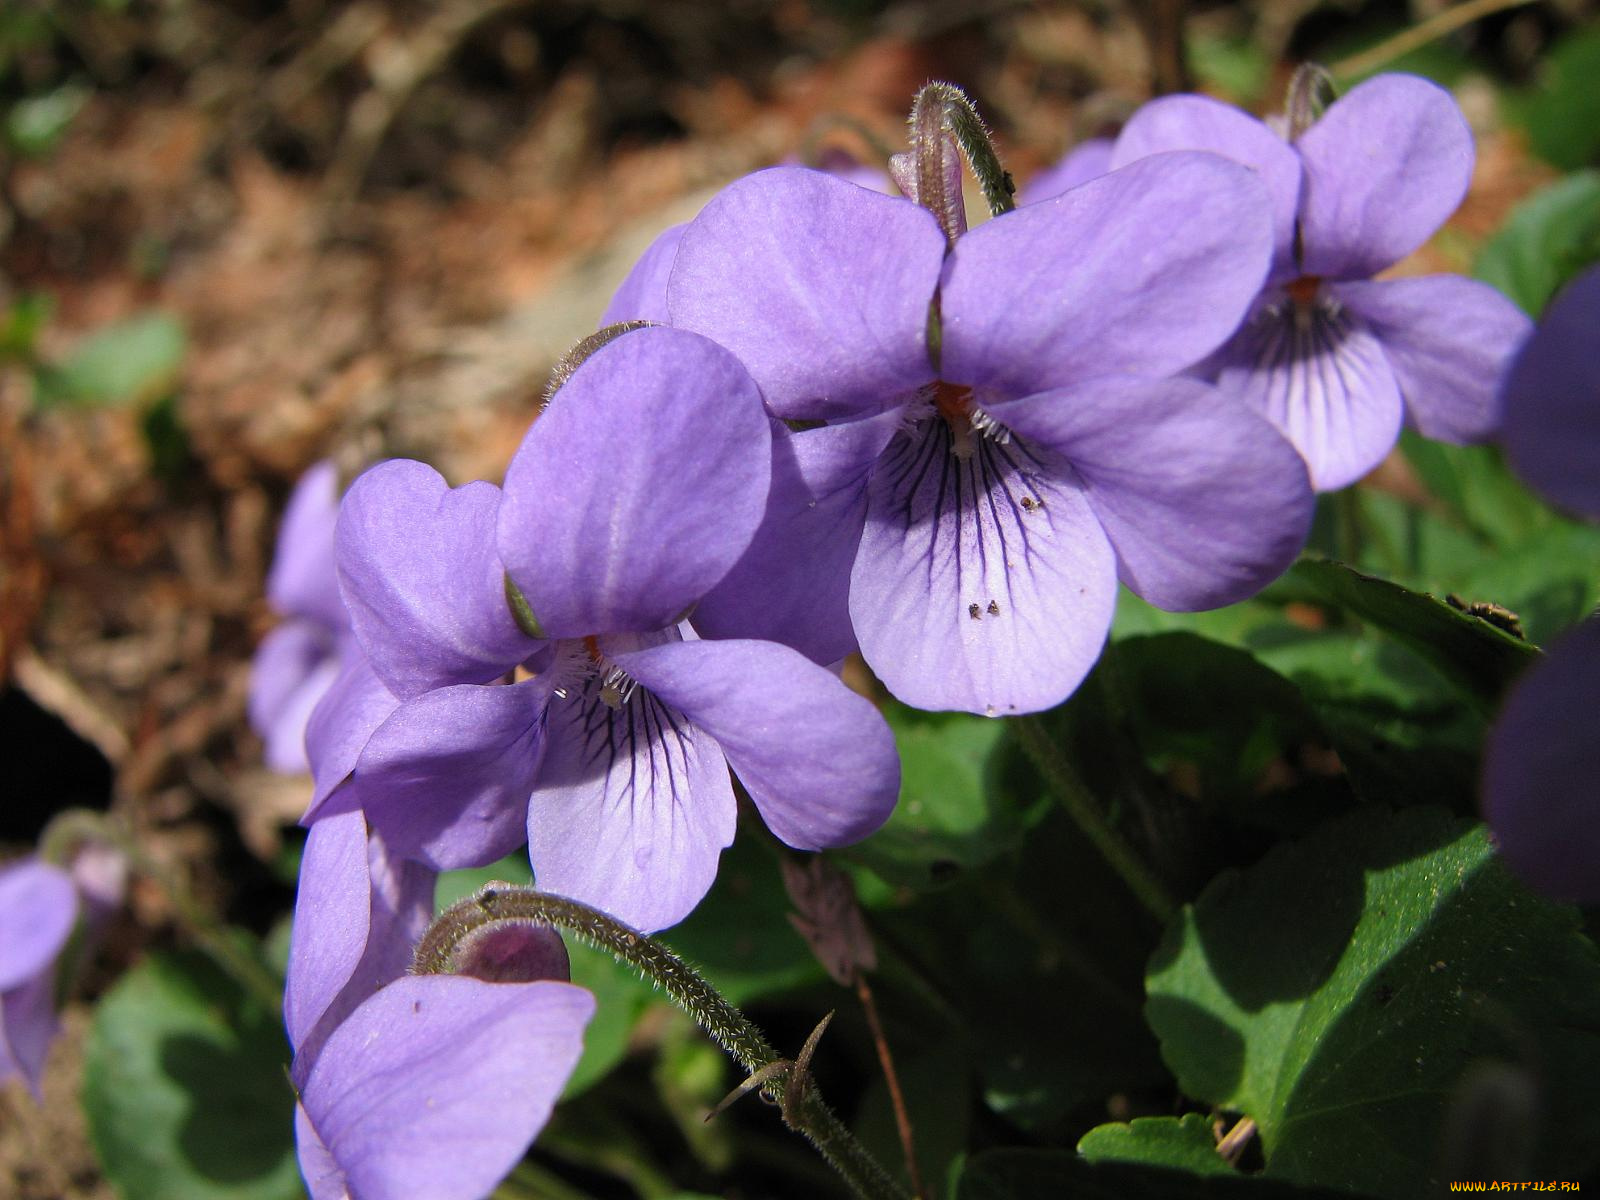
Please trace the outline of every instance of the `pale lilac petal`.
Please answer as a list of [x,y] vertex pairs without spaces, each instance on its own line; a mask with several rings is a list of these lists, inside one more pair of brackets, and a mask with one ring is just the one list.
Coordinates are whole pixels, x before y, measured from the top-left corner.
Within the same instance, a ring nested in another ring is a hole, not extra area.
[[1505,382],[1503,438],[1510,463],[1525,481],[1558,505],[1600,519],[1600,348],[1596,342],[1600,324],[1600,269],[1590,269],[1556,298],[1516,359]]
[[1319,301],[1306,308],[1281,295],[1270,299],[1211,363],[1219,387],[1267,417],[1293,443],[1307,463],[1314,489],[1325,492],[1350,484],[1377,466],[1398,439],[1403,411],[1399,389],[1381,344],[1357,315]]
[[285,1026],[291,1045],[298,1053],[314,1026],[352,976],[365,947],[370,919],[370,881],[367,868],[367,826],[359,810],[333,815],[315,822],[309,831],[301,861],[284,996]]
[[549,686],[541,680],[510,685],[459,685],[430,692],[402,703],[368,740],[337,806],[360,807],[393,854],[421,861],[441,871],[483,865],[505,856],[522,844],[527,802],[544,748],[543,721]]
[[291,618],[270,632],[261,643],[252,662],[248,714],[251,727],[264,741],[264,761],[271,770],[289,774],[309,771],[309,762],[305,747],[305,733],[311,713],[339,676],[341,666],[335,640],[321,624],[302,618]]
[[332,462],[322,461],[311,467],[301,476],[289,498],[280,527],[276,551],[266,584],[268,600],[279,614],[313,618],[335,633],[347,626],[347,618],[338,589],[334,551],[335,526],[339,510],[338,474]]
[[601,328],[616,323],[641,320],[664,324],[668,322],[667,287],[678,245],[687,226],[680,224],[663,231],[651,244],[637,262],[614,294],[599,323]]
[[341,508],[336,542],[340,583],[355,632],[375,673],[394,694],[406,699],[449,684],[490,682],[529,656],[539,645],[519,630],[506,599],[505,574],[496,545],[496,521],[502,494],[492,483],[474,482],[452,490],[434,468],[412,460],[394,460],[372,467],[351,485]]
[[1004,444],[980,435],[966,460],[954,456],[950,428],[942,418],[932,417],[892,441],[870,481],[868,515],[852,578],[850,610],[866,661],[895,696],[922,709],[957,709],[994,716],[1048,709],[1071,693],[1097,658],[1109,629],[1116,590],[1115,554],[1071,470],[1055,453],[1015,438]]
[[1458,444],[1482,441],[1496,433],[1500,422],[1498,389],[1517,351],[1532,330],[1532,322],[1510,301],[1488,284],[1452,275],[1331,284],[1328,293],[1364,320],[1379,341],[1399,386],[1408,421],[1427,437]]
[[1296,142],[1305,174],[1300,216],[1305,274],[1344,280],[1368,278],[1419,248],[1452,214],[1465,196],[1473,169],[1474,151],[1471,132],[1450,93],[1432,83],[1412,75],[1386,74],[1365,81],[1336,102]]
[[676,642],[614,657],[635,680],[714,737],[773,833],[790,846],[810,850],[853,843],[875,831],[890,816],[899,791],[899,764],[893,736],[874,705],[845,686],[836,676],[787,647],[761,640]]
[[508,469],[499,523],[499,547],[506,565],[548,635],[557,638],[660,629],[673,624],[726,574],[747,548],[764,512],[771,474],[771,433],[758,391],[746,372],[728,352],[692,332],[653,327],[625,334],[598,350],[561,388],[528,434]]
[[691,911],[712,885],[721,849],[732,842],[737,811],[725,760],[715,741],[678,711],[641,688],[616,711],[601,701],[597,684],[592,681],[566,698],[552,700],[548,731],[549,747],[529,809],[527,834],[536,883],[541,889],[588,903],[647,933],[675,924]]
[[345,1176],[319,1136],[303,1104],[297,1102],[295,1113],[295,1132],[298,1163],[311,1200],[351,1200]]
[[1315,504],[1305,466],[1297,452],[1266,420],[1210,387],[1188,379],[1147,380],[1103,379],[1076,388],[1034,396],[998,407],[993,414],[1016,434],[1054,449],[1073,464],[1092,507],[1116,551],[1121,581],[1152,604],[1175,611],[1215,608],[1252,596],[1291,565],[1306,541]]
[[0,1083],[14,1076],[20,1076],[38,1103],[42,1099],[41,1079],[50,1046],[60,1028],[54,1006],[54,977],[52,972],[44,972],[0,994]]
[[337,1195],[326,1176],[330,1164],[338,1169],[350,1194],[363,1200],[479,1200],[516,1164],[547,1120],[582,1051],[582,1034],[594,1011],[591,994],[567,983],[496,984],[458,976],[421,976],[398,979],[364,1004],[330,1037],[302,1092],[303,1121],[316,1135],[302,1164],[324,1195]]
[[782,642],[822,664],[838,661],[857,649],[848,611],[849,580],[866,513],[866,480],[871,467],[897,427],[899,413],[891,412],[877,417],[793,433],[781,425],[774,425],[772,485],[763,522],[743,557],[693,611],[694,626],[707,638],[754,638]]
[[379,837],[369,837],[366,822],[359,810],[326,817],[312,825],[302,860],[290,947],[284,1006],[286,1028],[296,1053],[291,1076],[302,1086],[329,1035],[361,1004],[385,984],[407,972],[414,946],[420,940],[432,918],[436,874],[421,864],[394,858]]
[[1054,197],[1113,170],[1112,159],[1114,139],[1103,137],[1089,139],[1076,146],[1053,165],[1035,175],[1022,189],[1018,197],[1018,205],[1034,204]]
[[0,871],[0,991],[7,991],[49,970],[64,947],[78,917],[77,895],[69,873],[57,866],[31,858]]
[[1154,154],[1182,150],[1210,151],[1257,170],[1271,195],[1273,210],[1274,275],[1297,275],[1293,258],[1295,220],[1300,200],[1302,175],[1299,157],[1292,147],[1257,118],[1229,104],[1200,95],[1176,95],[1157,98],[1136,111],[1117,138],[1110,165],[1114,169]]
[[1268,271],[1272,239],[1270,199],[1256,172],[1211,154],[1179,153],[1148,157],[1055,198],[992,219],[957,241],[947,262],[942,290],[942,379],[995,398],[1015,398],[1101,375],[1131,372],[1163,376],[1189,366],[1213,351],[1234,331],[1254,300]]
[[931,213],[900,197],[890,197],[805,168],[779,167],[749,175],[720,191],[685,231],[668,289],[672,324],[705,334],[735,353],[751,371],[772,411],[784,418],[811,419],[849,418],[876,413],[934,377],[926,342],[928,309],[938,282],[946,241]]
[[302,822],[308,822],[321,814],[328,799],[350,775],[371,735],[394,713],[401,701],[382,684],[351,638],[345,649],[340,673],[313,710],[307,722],[304,743],[314,782],[313,799]]
[[1590,619],[1550,647],[1548,657],[1529,671],[1512,692],[1487,741],[1484,764],[1484,813],[1506,862],[1535,889],[1558,900],[1600,905],[1600,745],[1596,732],[1596,713],[1600,711],[1600,620]]

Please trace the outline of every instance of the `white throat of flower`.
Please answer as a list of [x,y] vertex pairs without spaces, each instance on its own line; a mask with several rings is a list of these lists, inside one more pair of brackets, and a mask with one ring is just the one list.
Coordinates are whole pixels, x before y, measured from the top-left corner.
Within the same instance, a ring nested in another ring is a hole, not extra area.
[[1012,432],[977,404],[971,388],[947,383],[941,380],[920,389],[915,398],[907,407],[901,426],[909,432],[936,415],[945,421],[951,433],[951,451],[956,458],[964,461],[973,457],[979,437],[1002,445],[1010,443]]
[[630,700],[639,686],[621,667],[608,661],[600,649],[598,637],[591,635],[582,638],[564,639],[556,644],[554,658],[547,672],[552,682],[552,693],[559,698],[566,699],[578,694],[592,681],[598,680],[598,698],[611,710],[618,710]]

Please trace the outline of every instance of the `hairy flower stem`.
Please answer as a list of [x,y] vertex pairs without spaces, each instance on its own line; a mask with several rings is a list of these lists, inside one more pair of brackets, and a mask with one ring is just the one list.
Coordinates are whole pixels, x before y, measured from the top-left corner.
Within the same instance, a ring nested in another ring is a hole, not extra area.
[[1325,69],[1314,63],[1304,63],[1296,70],[1289,84],[1285,101],[1285,111],[1288,141],[1294,142],[1313,125],[1336,95],[1332,78]]
[[933,211],[951,242],[966,225],[960,210],[962,202],[958,187],[953,195],[946,195],[946,180],[955,174],[946,159],[952,139],[978,181],[992,216],[1014,210],[1014,183],[1000,163],[988,131],[970,100],[959,88],[944,82],[929,82],[917,95],[909,117],[910,161],[915,172],[915,200]]
[[125,855],[131,867],[157,884],[169,899],[180,921],[204,951],[253,998],[273,1014],[282,1009],[283,997],[279,982],[195,896],[179,877],[149,856],[130,831],[112,818],[89,810],[71,809],[57,815],[40,835],[39,854],[43,860],[65,866],[77,848],[87,841],[109,844]]
[[1176,914],[1178,906],[1158,877],[1108,820],[1039,715],[1025,715],[1011,718],[1024,750],[1074,821],[1147,911],[1164,925]]
[[749,1072],[769,1071],[760,1088],[780,1109],[787,1125],[806,1136],[862,1200],[905,1200],[905,1194],[827,1106],[808,1077],[802,1086],[790,1086],[789,1078],[797,1068],[779,1055],[747,1017],[727,1002],[702,976],[663,945],[582,903],[528,888],[492,884],[445,910],[418,946],[412,966],[416,974],[447,972],[457,943],[470,932],[498,920],[532,921],[567,931],[584,944],[610,954],[658,986]]

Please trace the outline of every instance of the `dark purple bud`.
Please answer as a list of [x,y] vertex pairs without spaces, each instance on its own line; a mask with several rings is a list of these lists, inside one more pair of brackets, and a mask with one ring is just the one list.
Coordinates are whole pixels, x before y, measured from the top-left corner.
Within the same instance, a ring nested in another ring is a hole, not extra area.
[[570,964],[567,951],[559,934],[549,926],[526,920],[507,919],[492,922],[467,933],[458,944],[452,957],[450,973],[469,976],[495,983],[524,983],[542,980],[570,981]]

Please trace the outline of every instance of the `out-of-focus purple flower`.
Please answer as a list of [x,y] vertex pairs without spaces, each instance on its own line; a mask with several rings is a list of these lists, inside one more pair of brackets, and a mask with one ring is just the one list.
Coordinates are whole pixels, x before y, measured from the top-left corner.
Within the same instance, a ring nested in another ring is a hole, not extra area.
[[418,1195],[445,1200],[472,1200],[488,1193],[522,1156],[545,1122],[577,1061],[594,1004],[591,994],[559,979],[497,983],[460,975],[405,975],[413,947],[430,917],[434,874],[416,864],[396,861],[368,831],[360,812],[329,816],[312,826],[302,864],[285,999],[286,1026],[296,1053],[291,1074],[299,1094],[295,1124],[300,1164],[313,1200],[407,1200]]
[[1600,330],[1600,267],[1594,267],[1570,284],[1551,304],[1514,363],[1505,383],[1503,442],[1510,464],[1526,482],[1558,505],[1600,519],[1600,348],[1595,340]]
[[1550,646],[1548,656],[1518,682],[1493,727],[1485,749],[1483,783],[1484,815],[1495,835],[1502,857],[1531,887],[1560,900],[1600,905],[1600,718],[1600,618],[1591,618]]
[[1374,281],[1372,277],[1420,247],[1458,206],[1470,182],[1474,156],[1471,132],[1449,93],[1414,75],[1389,74],[1369,79],[1329,106],[1319,119],[1286,140],[1260,120],[1222,102],[1195,95],[1161,97],[1135,112],[1116,142],[1111,165],[1119,167],[1155,153],[1184,149],[1212,150],[1256,169],[1273,195],[1275,262],[1266,285],[1238,333],[1198,372],[1268,416],[1302,451],[1318,491],[1343,487],[1374,468],[1393,446],[1405,421],[1430,438],[1459,443],[1484,440],[1498,428],[1496,388],[1509,359],[1529,329],[1527,318],[1490,286],[1454,275]]
[[[1491,732],[1484,756],[1484,814],[1494,831],[1503,857],[1530,885],[1559,899],[1600,905],[1600,689],[1600,618],[1592,617],[1549,647],[1548,657],[1517,684]],[[1555,502],[1592,518],[1600,518],[1600,350],[1594,339],[1600,324],[1600,267],[1587,271],[1556,298],[1514,363],[1504,389],[1504,441],[1509,462],[1525,480]]]
[[337,475],[332,462],[322,462],[308,469],[297,484],[287,505],[267,586],[268,601],[285,620],[263,639],[253,662],[248,712],[252,727],[264,741],[264,759],[271,769],[286,773],[306,772],[305,729],[311,712],[337,676],[340,664],[340,641],[348,629],[348,618],[339,595],[334,558],[334,532],[339,506]]
[[[695,334],[654,327],[627,334],[598,350],[557,392],[509,467],[504,492],[482,482],[451,491],[432,469],[410,461],[382,464],[359,479],[346,498],[339,528],[339,571],[364,661],[353,663],[313,718],[308,734],[318,786],[310,817],[361,807],[392,851],[443,868],[490,862],[527,840],[539,887],[592,904],[647,932],[673,924],[689,912],[709,887],[736,820],[729,766],[739,775],[773,833],[797,848],[814,849],[864,838],[887,818],[899,789],[893,738],[873,705],[788,647],[755,641],[700,642],[679,627],[684,616],[744,552],[763,512],[771,472],[770,424],[754,384],[730,354]],[[522,633],[506,602],[507,572],[537,615],[543,638]],[[519,667],[533,677],[504,683]]]
[[[58,1028],[55,1008],[58,975],[75,971],[124,897],[127,866],[125,857],[113,847],[88,841],[77,848],[65,867],[31,858],[0,869],[0,1083],[19,1075],[37,1099],[41,1073],[50,1043]],[[71,962],[61,958],[70,943],[78,948]]]
[[29,859],[0,871],[0,1082],[20,1076],[37,1099],[44,1060],[58,1027],[53,994],[58,961],[78,918],[78,897],[70,875],[58,866]]
[[1166,378],[1207,356],[1236,328],[1267,272],[1271,230],[1265,190],[1251,172],[1208,153],[1154,157],[949,239],[927,209],[797,168],[773,168],[726,187],[683,233],[667,287],[671,324],[707,334],[744,360],[776,416],[823,426],[775,435],[773,483],[763,527],[749,550],[695,612],[696,627],[711,635],[768,637],[794,645],[818,662],[835,662],[856,647],[895,695],[917,706],[997,715],[1046,709],[1070,694],[1098,656],[1110,624],[1118,577],[1150,601],[1173,609],[1214,607],[1252,594],[1292,562],[1304,538],[1312,506],[1303,463],[1268,423],[1195,380]]
[[1047,200],[1100,176],[1112,169],[1112,150],[1115,140],[1106,136],[1087,139],[1075,146],[1056,163],[1035,175],[1019,192],[1018,203],[1025,205]]

